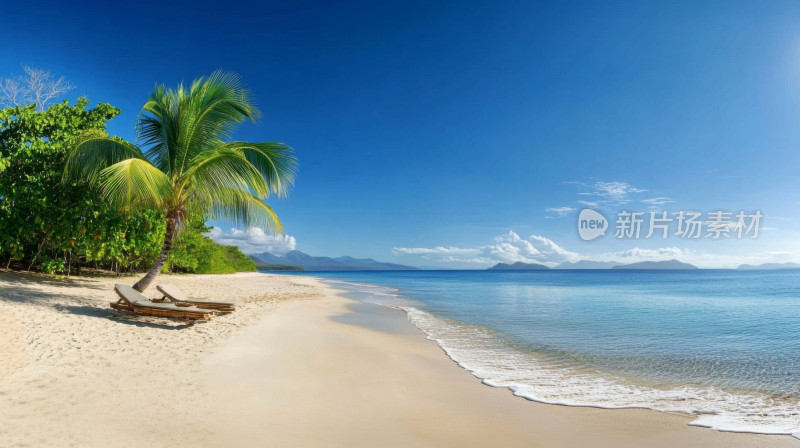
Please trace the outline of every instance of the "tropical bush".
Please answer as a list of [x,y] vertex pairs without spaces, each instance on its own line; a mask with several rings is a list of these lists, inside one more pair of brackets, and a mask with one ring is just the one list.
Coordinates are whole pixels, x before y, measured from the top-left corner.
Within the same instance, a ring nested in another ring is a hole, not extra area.
[[[164,212],[154,209],[120,210],[98,195],[87,182],[78,179],[62,183],[66,154],[88,133],[105,137],[106,123],[121,112],[105,102],[88,109],[89,101],[80,97],[73,106],[66,101],[40,111],[33,105],[0,109],[0,263],[5,267],[41,270],[48,273],[78,273],[83,268],[96,268],[118,272],[140,272],[151,267],[161,250],[166,226]],[[168,268],[178,272],[228,273],[243,270],[255,270],[255,266],[237,249],[218,245],[206,237],[205,215],[200,210],[191,219],[192,224],[182,236],[184,243],[174,255],[176,261]]]
[[237,125],[246,120],[255,120],[260,114],[236,74],[217,71],[208,76],[196,79],[188,86],[180,84],[174,90],[158,85],[142,108],[136,127],[138,146],[94,131],[87,131],[67,157],[64,173],[64,182],[88,181],[106,201],[121,210],[157,209],[164,214],[165,228],[161,250],[148,273],[132,287],[142,292],[152,283],[166,264],[173,245],[186,227],[190,210],[194,207],[217,217],[224,217],[240,225],[265,227],[280,233],[283,229],[278,216],[264,200],[271,194],[285,195],[293,182],[297,164],[292,148],[278,142],[256,142],[231,141],[230,136]]
[[190,214],[184,230],[174,243],[162,272],[181,272],[203,274],[222,274],[238,272],[252,272],[257,270],[254,261],[244,254],[235,246],[226,246],[218,244],[205,235],[211,229],[205,225],[205,216],[194,209]]
[[0,256],[7,266],[14,264],[27,269],[39,267],[46,272],[65,272],[79,270],[82,265],[121,271],[139,270],[151,263],[158,252],[160,244],[159,232],[163,232],[164,224],[160,212],[144,210],[122,215],[100,198],[85,185],[77,182],[67,185],[61,183],[65,155],[78,137],[88,131],[103,133],[108,120],[119,114],[119,110],[102,102],[92,109],[87,109],[88,100],[81,98],[74,105],[64,102],[38,112],[34,105],[0,109],[0,158],[5,168],[0,175]]

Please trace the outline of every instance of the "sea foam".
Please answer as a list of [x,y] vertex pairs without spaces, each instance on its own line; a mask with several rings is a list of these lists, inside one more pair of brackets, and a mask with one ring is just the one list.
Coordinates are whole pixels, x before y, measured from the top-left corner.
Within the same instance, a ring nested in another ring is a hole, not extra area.
[[580,366],[549,354],[515,347],[487,327],[471,325],[437,316],[418,308],[417,302],[402,296],[396,288],[337,280],[326,280],[333,285],[356,293],[358,298],[365,301],[404,310],[410,322],[424,332],[430,340],[435,341],[453,361],[489,386],[507,388],[516,396],[541,403],[614,409],[639,408],[690,414],[696,416],[689,424],[724,431],[791,435],[800,438],[800,401],[796,396],[775,397],[750,391],[730,391],[715,387],[684,386],[680,387],[665,387],[620,377]]
[[639,384],[626,384],[622,379],[596,373],[579,372],[574,368],[532,353],[515,349],[506,345],[488,329],[459,323],[440,318],[413,307],[401,306],[407,313],[410,322],[423,331],[429,339],[435,341],[453,361],[490,386],[509,388],[514,395],[542,403],[615,409],[630,408],[643,408],[669,412],[679,412],[698,415],[690,424],[725,431],[771,434],[800,435],[800,404],[796,398],[774,398],[762,395],[733,393],[715,388],[689,387],[662,389]]

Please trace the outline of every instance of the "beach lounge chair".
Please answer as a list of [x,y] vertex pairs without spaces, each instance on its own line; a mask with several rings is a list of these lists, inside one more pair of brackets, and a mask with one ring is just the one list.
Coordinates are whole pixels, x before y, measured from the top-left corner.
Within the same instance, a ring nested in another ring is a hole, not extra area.
[[208,320],[217,314],[214,310],[202,309],[191,306],[179,306],[173,303],[158,303],[154,302],[128,285],[120,284],[115,284],[115,291],[120,298],[117,302],[113,302],[109,305],[115,310],[127,313],[161,317]]
[[185,296],[176,286],[168,284],[163,285],[159,285],[155,288],[163,294],[162,300],[166,300],[178,304],[186,303],[199,308],[210,309],[223,312],[231,312],[235,311],[235,303],[223,302],[194,301]]

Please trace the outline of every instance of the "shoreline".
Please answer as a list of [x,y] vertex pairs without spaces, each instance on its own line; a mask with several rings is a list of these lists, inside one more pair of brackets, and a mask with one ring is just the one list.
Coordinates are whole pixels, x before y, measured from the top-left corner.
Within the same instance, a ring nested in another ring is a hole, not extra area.
[[5,344],[0,350],[3,360],[21,346],[20,366],[0,371],[0,438],[16,446],[217,446],[264,444],[271,446],[483,446],[490,444],[502,446],[800,446],[799,440],[785,436],[722,432],[686,425],[694,416],[643,409],[607,409],[544,404],[514,396],[508,389],[481,385],[481,380],[452,361],[442,348],[409,321],[404,311],[349,299],[314,277],[256,273],[221,276],[166,276],[159,281],[175,284],[190,296],[237,302],[237,311],[205,323],[188,326],[114,317],[107,304],[114,296],[110,284],[128,279],[57,279],[43,276],[0,273],[0,334],[7,340],[17,339],[19,344]]
[[[427,331],[424,326],[415,320],[410,313],[431,315],[427,312],[414,308],[410,310],[402,306],[380,305],[391,307],[403,311],[412,325],[423,333],[429,341],[433,342],[439,347],[449,360],[478,379],[483,385],[506,390],[514,396],[532,402],[546,405],[607,410],[643,410],[661,413],[683,416],[689,419],[686,425],[722,432],[742,434],[753,434],[775,436],[785,436],[800,439],[800,433],[782,432],[778,429],[773,432],[750,430],[754,426],[736,427],[726,427],[715,422],[718,414],[706,411],[691,412],[678,409],[660,409],[652,405],[623,405],[619,406],[585,403],[568,402],[560,400],[549,401],[536,395],[528,385],[516,382],[509,383],[502,381],[497,382],[488,377],[481,374],[480,369],[464,361],[460,360],[454,352],[454,348],[446,345],[447,341],[439,338]],[[437,320],[442,318],[432,317]],[[629,386],[630,390],[636,390]]]
[[[260,349],[279,356],[285,370],[255,379],[258,390],[271,391],[270,400],[278,400],[287,407],[293,400],[315,402],[315,406],[289,418],[270,413],[264,415],[264,421],[280,421],[275,425],[287,438],[281,446],[371,446],[378,442],[386,446],[484,446],[501,441],[502,446],[797,446],[799,442],[790,436],[720,432],[686,424],[695,416],[644,409],[610,409],[546,404],[516,397],[507,388],[485,387],[478,378],[456,364],[422,331],[409,322],[404,310],[354,300],[337,295],[344,291],[330,290],[335,294],[301,305],[290,302],[281,303],[278,312],[265,318],[259,325],[231,344],[239,349],[250,344],[250,354],[266,340],[277,341],[278,337],[305,340],[289,354],[281,350],[280,341]],[[345,383],[349,377],[337,363],[354,356],[351,350],[357,353],[356,361],[366,358],[377,363],[357,371],[357,381],[346,383],[348,393],[357,395],[367,411],[342,416],[348,406],[343,397],[325,399],[329,385]],[[393,434],[390,440],[323,432],[328,426],[356,428],[371,427],[381,434]],[[253,369],[267,368],[271,360],[238,360]],[[394,353],[403,362],[380,364],[386,350]],[[398,395],[415,402],[414,409],[407,409],[395,401]],[[339,343],[329,346],[332,337],[346,337],[349,349],[342,350]],[[407,366],[418,361],[424,359],[425,371],[422,375]],[[388,399],[380,395],[380,383],[392,384]],[[391,414],[380,419],[371,414],[378,409]],[[370,338],[380,338],[379,347],[363,342]],[[325,441],[314,438],[321,433],[328,437]],[[318,378],[319,371],[324,369],[324,382]],[[288,392],[283,392],[289,383],[295,383]],[[406,430],[398,432],[396,427],[406,425]],[[459,428],[459,432],[449,432],[446,428]]]
[[[691,417],[688,425],[725,432],[789,436],[800,439],[800,433],[797,427],[797,400],[775,400],[772,395],[755,391],[733,390],[674,381],[668,384],[610,374],[594,370],[580,371],[582,366],[552,360],[549,353],[532,350],[510,344],[492,328],[459,320],[454,320],[434,314],[422,303],[409,296],[402,296],[390,277],[377,276],[374,280],[381,283],[370,285],[368,276],[360,276],[354,281],[323,277],[328,284],[346,289],[348,297],[405,311],[409,321],[440,347],[449,359],[488,386],[508,389],[513,395],[533,402],[553,405],[602,409],[643,409]],[[441,313],[463,311],[467,314],[486,309],[481,305],[458,309],[458,297],[440,289],[438,297],[450,297],[451,308],[442,308],[442,302],[432,301]],[[585,344],[591,348],[592,341],[585,340]],[[436,286],[425,282],[426,289]],[[412,290],[421,286],[407,285]]]

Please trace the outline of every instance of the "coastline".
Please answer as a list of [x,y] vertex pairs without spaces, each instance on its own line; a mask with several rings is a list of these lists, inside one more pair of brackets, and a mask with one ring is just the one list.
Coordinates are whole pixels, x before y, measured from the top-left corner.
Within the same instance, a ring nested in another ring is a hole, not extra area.
[[548,405],[514,397],[508,389],[488,387],[455,363],[399,310],[351,300],[312,277],[268,274],[236,274],[228,276],[166,276],[160,281],[175,284],[191,296],[237,301],[237,312],[188,327],[159,320],[120,319],[107,307],[114,294],[111,285],[128,279],[54,279],[50,277],[1,273],[0,278],[0,333],[6,342],[0,349],[1,359],[18,359],[0,369],[0,438],[15,446],[222,446],[236,445],[297,446],[646,446],[800,446],[799,441],[789,436],[726,433],[686,425],[693,417],[639,409],[616,410]]

